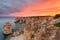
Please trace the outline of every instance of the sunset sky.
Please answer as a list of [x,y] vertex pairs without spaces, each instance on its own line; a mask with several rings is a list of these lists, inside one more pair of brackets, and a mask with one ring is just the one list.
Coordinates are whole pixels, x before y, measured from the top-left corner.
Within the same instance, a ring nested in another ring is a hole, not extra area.
[[60,14],[60,0],[0,0],[0,16],[53,16],[57,14]]

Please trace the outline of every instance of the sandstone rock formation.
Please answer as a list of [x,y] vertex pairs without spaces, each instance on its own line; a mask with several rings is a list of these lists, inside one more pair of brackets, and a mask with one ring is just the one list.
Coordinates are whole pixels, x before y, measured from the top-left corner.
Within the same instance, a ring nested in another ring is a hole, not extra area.
[[6,22],[3,27],[3,33],[6,34],[12,34],[11,23],[10,22]]
[[24,27],[25,27],[24,30],[25,40],[54,40],[56,34],[56,30],[57,31],[55,26],[53,24],[53,18],[51,17],[31,17],[33,18],[28,18],[26,19],[26,23]]

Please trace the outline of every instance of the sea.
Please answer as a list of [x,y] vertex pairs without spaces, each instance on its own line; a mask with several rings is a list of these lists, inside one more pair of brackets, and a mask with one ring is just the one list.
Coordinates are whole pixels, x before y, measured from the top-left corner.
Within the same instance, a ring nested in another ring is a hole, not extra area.
[[13,30],[14,29],[17,28],[14,22],[15,17],[0,17],[0,40],[3,40],[4,38],[4,37],[2,29],[4,25],[6,22],[10,22],[12,25]]

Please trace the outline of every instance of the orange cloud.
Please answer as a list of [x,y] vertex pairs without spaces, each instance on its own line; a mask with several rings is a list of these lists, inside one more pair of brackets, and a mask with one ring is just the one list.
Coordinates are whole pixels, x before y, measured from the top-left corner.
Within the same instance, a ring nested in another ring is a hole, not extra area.
[[20,12],[16,12],[9,15],[11,16],[44,16],[48,15],[53,16],[59,13],[60,13],[60,0],[47,0],[46,2],[36,3],[32,5],[24,7]]

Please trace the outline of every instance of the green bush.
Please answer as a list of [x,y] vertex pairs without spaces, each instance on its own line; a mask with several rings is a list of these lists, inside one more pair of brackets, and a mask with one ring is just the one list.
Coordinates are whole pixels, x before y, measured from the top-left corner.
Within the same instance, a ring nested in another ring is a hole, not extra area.
[[59,18],[60,16],[60,14],[56,14],[54,18],[55,19]]
[[6,36],[4,40],[10,40],[11,36],[12,35],[7,35],[9,36]]
[[60,27],[60,21],[59,23],[58,23],[53,24],[57,27]]

